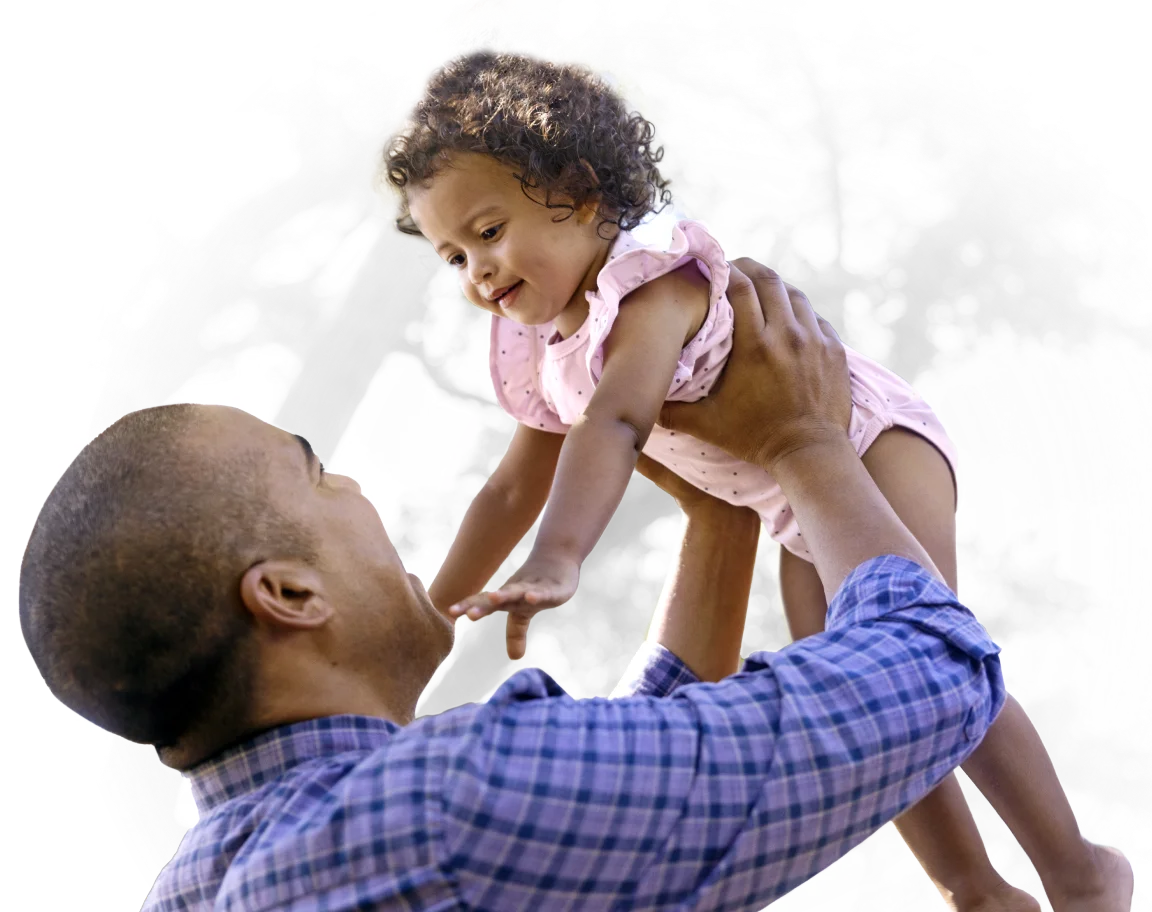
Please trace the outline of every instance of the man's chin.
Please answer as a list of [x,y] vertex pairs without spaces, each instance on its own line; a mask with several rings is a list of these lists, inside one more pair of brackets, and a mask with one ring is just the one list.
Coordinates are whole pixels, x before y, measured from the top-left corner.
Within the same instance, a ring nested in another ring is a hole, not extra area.
[[448,639],[448,649],[450,649],[454,641],[455,618],[450,615],[445,611],[441,611],[436,608],[421,580],[413,574],[409,573],[408,577],[414,594],[428,613],[436,617],[447,631]]

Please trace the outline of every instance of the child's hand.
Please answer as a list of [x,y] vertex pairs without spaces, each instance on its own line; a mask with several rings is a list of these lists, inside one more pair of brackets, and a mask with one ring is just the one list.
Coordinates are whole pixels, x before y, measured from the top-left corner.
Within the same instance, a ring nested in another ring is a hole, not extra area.
[[449,610],[453,616],[458,617],[465,614],[474,621],[500,610],[508,611],[507,636],[508,656],[513,659],[523,658],[526,647],[526,634],[531,618],[540,611],[562,604],[571,598],[578,586],[580,565],[570,559],[537,557],[533,556],[498,590],[480,593],[452,606]]

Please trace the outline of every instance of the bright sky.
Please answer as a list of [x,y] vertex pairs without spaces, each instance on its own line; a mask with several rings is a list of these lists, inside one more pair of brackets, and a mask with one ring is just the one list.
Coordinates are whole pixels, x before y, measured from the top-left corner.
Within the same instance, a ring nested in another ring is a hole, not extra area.
[[[1152,636],[1145,608],[1152,585],[1146,558],[1152,512],[1152,479],[1146,457],[1152,450],[1147,404],[1152,400],[1152,358],[1122,344],[1098,348],[1082,361],[1034,351],[1017,354],[1002,340],[989,340],[978,356],[951,371],[929,375],[918,382],[954,433],[962,464],[961,533],[978,533],[993,545],[1034,527],[1041,529],[1041,544],[1059,555],[1063,570],[1095,588],[1110,607],[1092,619],[1074,653],[1052,642],[1012,644],[1005,655],[1011,686],[1025,700],[1065,683],[1097,700],[1092,722],[1105,731],[1150,723],[1152,691],[1145,667]],[[437,27],[455,3],[439,0],[364,12],[327,34],[253,89],[185,159],[184,168],[166,186],[112,273],[65,400],[65,428],[55,445],[58,474],[83,444],[104,375],[108,345],[95,340],[107,314],[119,310],[127,291],[159,250],[151,226],[158,219],[187,242],[204,235],[231,205],[292,173],[297,164],[285,122],[252,106],[270,90],[287,91],[311,76],[313,58],[335,66],[354,55],[395,75],[417,75],[451,48]],[[450,486],[485,418],[432,388],[411,358],[389,358],[366,395],[332,461],[332,470],[354,474],[389,523],[402,496]],[[1024,109],[1034,123],[1060,123],[1092,162],[1105,162],[1109,189],[1150,213],[1152,200],[1145,163],[1104,109],[1053,85],[1028,67],[993,51],[979,58],[956,35],[938,35],[930,26],[916,25],[917,63],[939,54],[969,67],[979,88],[992,91],[1012,85],[1031,99]],[[281,350],[261,349],[240,356],[232,373],[194,380],[175,397],[185,400],[228,402],[271,420],[296,370],[291,358]],[[828,79],[858,78],[835,64],[833,44],[848,39],[861,14],[857,5],[811,2],[793,15],[797,31],[811,37]],[[764,174],[765,157],[780,180],[759,190],[787,207],[797,166],[783,151],[761,144],[756,158],[743,162],[749,174]],[[75,719],[91,782],[100,782],[111,738]],[[612,1],[613,25],[664,16],[665,3]],[[592,0],[562,0],[562,25],[576,36],[591,22]],[[721,15],[704,3],[681,1],[683,21],[709,29]],[[743,69],[752,52],[730,45],[711,54],[714,68]],[[888,9],[865,9],[872,23],[905,31],[912,22]],[[421,554],[410,567],[427,578],[438,568],[440,554]],[[811,907],[814,894],[799,893],[775,906],[782,910]],[[717,226],[722,238],[737,248],[740,217]],[[901,205],[934,206],[930,187],[910,200],[904,183]],[[135,314],[139,320],[165,291],[160,283]],[[858,178],[874,191],[877,176],[864,161]],[[396,43],[397,16],[409,16],[406,40]],[[415,429],[402,448],[394,446],[395,434]],[[808,240],[815,257],[827,239],[815,236]],[[850,255],[863,262],[871,251],[850,246]],[[931,182],[931,171],[919,163],[916,179]],[[732,126],[734,115],[717,107],[714,115]],[[911,54],[893,51],[890,63],[903,63]],[[841,878],[851,879],[851,861],[845,861]],[[1149,313],[1148,299],[1129,305]],[[810,889],[827,889],[827,876]]]

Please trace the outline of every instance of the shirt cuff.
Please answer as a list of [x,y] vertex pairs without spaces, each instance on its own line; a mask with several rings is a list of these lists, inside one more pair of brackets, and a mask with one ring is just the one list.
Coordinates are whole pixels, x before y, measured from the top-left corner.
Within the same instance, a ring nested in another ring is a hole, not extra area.
[[684,685],[699,683],[699,679],[682,660],[661,644],[646,641],[634,656],[620,681],[611,694],[612,698],[635,696],[667,697]]
[[999,653],[999,649],[982,626],[949,588],[930,574],[920,565],[904,557],[886,555],[865,561],[849,574],[832,600],[826,620],[826,630],[831,631],[899,614],[899,620],[910,623],[941,637],[978,661]]

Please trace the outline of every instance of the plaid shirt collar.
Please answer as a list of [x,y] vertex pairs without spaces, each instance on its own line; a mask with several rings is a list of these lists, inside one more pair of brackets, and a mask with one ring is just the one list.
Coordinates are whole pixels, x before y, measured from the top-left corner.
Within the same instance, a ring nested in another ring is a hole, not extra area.
[[238,797],[280,777],[295,766],[312,759],[349,752],[372,751],[386,744],[400,726],[386,719],[352,715],[338,715],[313,719],[274,728],[227,749],[188,771],[197,808],[203,817],[222,802]]

